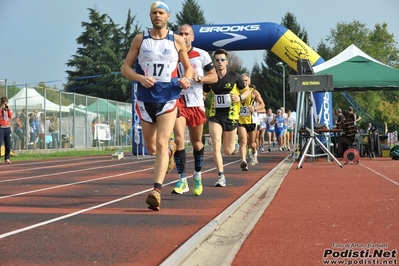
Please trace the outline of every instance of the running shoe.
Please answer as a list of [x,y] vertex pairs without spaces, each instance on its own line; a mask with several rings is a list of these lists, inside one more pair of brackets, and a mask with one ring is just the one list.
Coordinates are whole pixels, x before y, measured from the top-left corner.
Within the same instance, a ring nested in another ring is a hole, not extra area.
[[260,150],[261,152],[265,152],[265,150],[263,146],[262,146]]
[[188,183],[186,179],[179,179],[179,180],[176,185],[175,188],[172,189],[171,193],[174,194],[181,194],[185,193],[189,191],[189,188]]
[[193,194],[196,196],[200,196],[202,194],[203,188],[202,184],[201,175],[193,176],[194,181],[193,188]]
[[177,148],[175,143],[173,142],[169,142],[169,147],[170,151],[169,156],[169,161],[167,171],[166,173],[170,173],[173,169],[175,165],[174,158],[174,154],[176,150],[176,148]]
[[291,147],[286,148],[288,149],[288,151],[292,150],[289,148]]
[[279,150],[280,151],[284,150],[280,147]]
[[150,192],[146,199],[146,203],[149,205],[148,208],[155,211],[159,211],[160,209],[161,197],[160,193],[156,190],[155,189]]
[[270,147],[269,146],[268,150],[270,153],[272,151]]
[[244,171],[248,171],[248,167],[247,162],[243,160],[240,164],[240,166],[243,172]]
[[225,187],[226,185],[226,180],[224,175],[223,174],[219,176],[218,175],[218,180],[215,184],[215,187]]
[[257,164],[258,164],[257,153],[256,153],[252,155],[251,165],[253,166]]
[[8,158],[5,162],[8,164],[11,164],[11,162]]

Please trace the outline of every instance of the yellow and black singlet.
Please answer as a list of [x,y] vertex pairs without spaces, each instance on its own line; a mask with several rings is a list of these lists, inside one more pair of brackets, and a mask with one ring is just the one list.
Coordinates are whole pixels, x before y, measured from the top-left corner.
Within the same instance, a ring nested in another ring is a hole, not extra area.
[[231,98],[231,94],[239,95],[245,91],[246,87],[241,77],[238,73],[232,71],[228,71],[224,77],[219,79],[217,83],[206,85],[204,85],[203,90],[206,94],[211,92],[212,100],[211,105],[209,109],[209,116],[212,117],[216,116],[225,117],[234,120],[238,120],[240,111],[241,102],[232,102]]
[[245,99],[243,103],[241,103],[240,109],[239,124],[257,124],[259,119],[257,117],[257,113],[255,112],[250,112],[249,107],[250,106],[254,106],[252,107],[256,108],[256,103],[255,99],[252,98],[253,88],[251,88],[250,91],[250,96]]

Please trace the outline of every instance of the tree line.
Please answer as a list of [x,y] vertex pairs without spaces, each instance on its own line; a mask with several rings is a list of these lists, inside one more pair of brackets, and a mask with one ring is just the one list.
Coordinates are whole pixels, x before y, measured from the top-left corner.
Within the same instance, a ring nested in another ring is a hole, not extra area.
[[[82,22],[83,31],[76,40],[78,45],[77,51],[66,64],[71,70],[67,70],[67,82],[64,87],[65,91],[72,92],[124,102],[132,102],[132,83],[120,74],[120,68],[129,49],[131,42],[136,35],[143,31],[135,16],[128,11],[126,21],[123,25],[116,24],[108,14],[101,14],[95,9],[89,8],[89,22]],[[364,23],[355,20],[351,22],[338,22],[335,28],[313,49],[326,61],[343,51],[350,45],[354,44],[366,53],[383,63],[399,69],[399,50],[393,34],[389,33],[386,23],[378,24],[372,29],[368,29]],[[282,106],[282,67],[275,65],[281,60],[270,51],[264,51],[262,62],[254,64],[251,70],[242,66],[242,61],[234,52],[230,52],[229,63],[229,68],[239,73],[250,73],[252,82],[258,89],[268,108],[275,110]],[[392,130],[398,130],[399,110],[397,106],[399,99],[399,91],[382,91],[351,92],[347,93],[360,104],[368,107],[370,114],[377,119],[388,123]],[[178,26],[186,23],[191,25],[210,24],[206,21],[204,12],[196,0],[184,0],[182,10],[176,14],[176,20],[168,25],[171,30],[177,30]],[[300,24],[293,13],[287,12],[279,23],[289,29],[306,43],[309,43],[308,33]],[[288,75],[297,73],[287,65],[286,70],[285,107],[294,111],[296,107],[296,94],[288,92]],[[349,104],[344,96],[339,92],[333,92],[333,108],[347,109]],[[366,125],[368,121],[362,121],[361,125]]]

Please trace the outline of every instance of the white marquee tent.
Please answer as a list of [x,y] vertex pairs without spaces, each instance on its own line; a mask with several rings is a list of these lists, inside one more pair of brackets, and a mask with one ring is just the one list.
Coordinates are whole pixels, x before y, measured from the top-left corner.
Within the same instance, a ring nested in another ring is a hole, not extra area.
[[24,108],[27,108],[27,110],[31,110],[36,109],[40,112],[46,110],[46,111],[59,112],[59,111],[64,112],[68,112],[70,111],[69,107],[65,106],[61,106],[50,101],[46,99],[41,95],[33,88],[24,88],[11,98],[9,100],[9,105],[11,109],[15,112],[16,110],[20,111]]

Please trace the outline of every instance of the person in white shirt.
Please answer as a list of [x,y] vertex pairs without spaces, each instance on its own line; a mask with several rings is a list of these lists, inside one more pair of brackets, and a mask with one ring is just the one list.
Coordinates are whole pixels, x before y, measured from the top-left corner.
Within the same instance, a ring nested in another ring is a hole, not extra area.
[[[204,154],[204,146],[202,142],[203,128],[206,120],[203,91],[203,84],[209,84],[216,83],[218,79],[212,59],[206,51],[192,46],[194,39],[194,33],[191,25],[185,24],[178,29],[178,34],[184,38],[186,44],[189,60],[194,69],[193,74],[192,81],[189,89],[182,91],[180,97],[178,104],[179,108],[179,114],[174,127],[174,138],[177,148],[174,157],[179,178],[179,180],[176,185],[172,190],[172,194],[182,194],[188,192],[189,188],[186,176],[186,160],[185,137],[185,129],[188,128],[190,141],[193,148],[194,162],[194,172],[193,176],[194,182],[192,191],[194,195],[198,196],[202,194],[203,189],[201,177],[201,172]],[[181,76],[185,73],[179,73]]]

